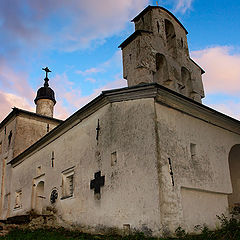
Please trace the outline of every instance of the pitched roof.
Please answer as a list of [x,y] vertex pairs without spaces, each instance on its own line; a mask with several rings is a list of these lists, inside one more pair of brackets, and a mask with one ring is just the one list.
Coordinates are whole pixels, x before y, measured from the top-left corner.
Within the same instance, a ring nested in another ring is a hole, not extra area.
[[62,121],[62,120],[54,118],[53,118],[46,116],[38,114],[36,114],[36,113],[21,109],[15,107],[13,108],[12,109],[12,110],[7,116],[0,124],[0,129],[11,119],[15,116],[17,116],[22,113],[25,114],[39,118],[46,119],[54,121],[61,123]]
[[188,33],[188,32],[182,24],[171,12],[164,8],[159,6],[151,6],[149,5],[141,12],[133,19],[130,21],[134,22],[138,21],[140,17],[141,18],[144,15],[149,11],[153,9],[158,9],[162,10],[166,12],[175,19],[178,24],[183,28],[187,35]]

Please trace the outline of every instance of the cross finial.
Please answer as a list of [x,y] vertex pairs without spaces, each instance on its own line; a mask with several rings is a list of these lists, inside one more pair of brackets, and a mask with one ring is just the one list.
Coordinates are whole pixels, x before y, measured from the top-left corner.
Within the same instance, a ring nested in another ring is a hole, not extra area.
[[52,71],[48,69],[50,68],[46,67],[41,69],[46,72],[46,76],[44,80],[45,81],[44,86],[44,87],[48,87],[49,86],[48,81],[49,81],[48,77],[48,73]]

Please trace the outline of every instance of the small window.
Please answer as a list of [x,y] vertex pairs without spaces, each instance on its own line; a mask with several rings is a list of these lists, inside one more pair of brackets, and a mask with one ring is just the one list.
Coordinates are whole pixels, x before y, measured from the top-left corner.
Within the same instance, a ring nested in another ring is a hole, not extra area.
[[193,159],[196,155],[196,144],[192,143],[190,143],[190,148],[191,156]]
[[74,192],[74,169],[72,168],[68,170],[67,170],[62,173],[62,198],[60,199],[63,199],[68,198],[73,196]]
[[8,145],[10,146],[12,138],[12,130],[11,130],[8,136]]
[[20,190],[16,192],[15,195],[15,204],[14,208],[17,209],[22,207],[22,190]]
[[111,152],[111,166],[115,166],[117,163],[117,152],[113,152],[112,154]]

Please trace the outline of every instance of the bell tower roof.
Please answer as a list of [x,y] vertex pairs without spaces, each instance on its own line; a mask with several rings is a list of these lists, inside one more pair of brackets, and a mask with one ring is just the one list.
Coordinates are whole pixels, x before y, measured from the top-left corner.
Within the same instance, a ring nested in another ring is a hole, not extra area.
[[158,10],[163,11],[170,15],[183,29],[185,32],[187,36],[188,32],[184,26],[182,24],[170,11],[163,7],[159,6],[154,6],[148,5],[146,8],[130,21],[132,22],[136,22],[148,12],[152,10],[153,9],[160,9]]

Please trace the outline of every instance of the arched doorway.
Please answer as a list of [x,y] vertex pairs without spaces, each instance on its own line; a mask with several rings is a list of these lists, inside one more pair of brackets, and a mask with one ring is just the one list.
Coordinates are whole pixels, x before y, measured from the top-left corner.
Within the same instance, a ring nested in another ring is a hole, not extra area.
[[228,197],[229,207],[231,211],[234,207],[239,207],[240,205],[240,144],[237,144],[232,147],[229,154],[229,165],[231,180],[233,192]]
[[44,198],[45,200],[44,193],[44,182],[42,181],[40,181],[37,186],[36,188],[35,199],[35,210],[37,213],[42,214],[43,202]]

